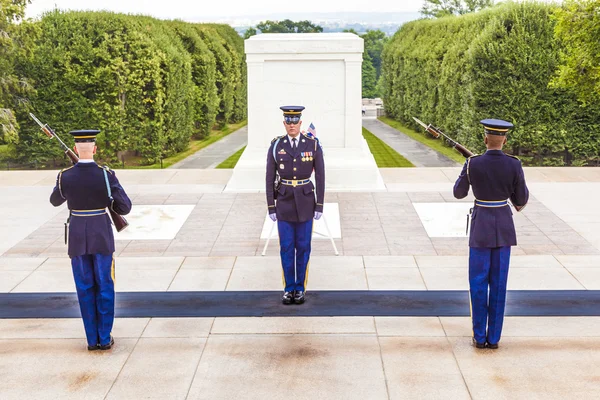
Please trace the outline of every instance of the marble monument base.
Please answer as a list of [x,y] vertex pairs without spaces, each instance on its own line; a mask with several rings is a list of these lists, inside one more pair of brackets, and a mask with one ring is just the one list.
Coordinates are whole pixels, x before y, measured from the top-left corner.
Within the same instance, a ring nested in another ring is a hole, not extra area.
[[[326,190],[341,191],[384,191],[386,188],[373,156],[369,151],[367,143],[363,140],[363,148],[325,148],[324,153],[326,173]],[[224,192],[250,192],[265,191],[266,185],[265,181],[267,149],[263,148],[246,148],[238,162]]]

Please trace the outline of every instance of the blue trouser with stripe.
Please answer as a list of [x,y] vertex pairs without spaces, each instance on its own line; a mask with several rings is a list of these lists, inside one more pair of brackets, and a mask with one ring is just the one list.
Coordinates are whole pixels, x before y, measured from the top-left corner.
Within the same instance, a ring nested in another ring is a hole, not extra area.
[[479,343],[497,344],[500,340],[504,316],[507,283],[511,246],[495,248],[470,248],[469,265],[469,272],[470,294],[472,313],[473,333],[475,340]]
[[280,252],[285,283],[285,291],[289,292],[296,291],[305,291],[308,277],[308,266],[310,257],[313,220],[303,222],[290,222],[278,220],[278,226],[280,245]]
[[109,344],[114,318],[115,293],[114,286],[114,260],[112,255],[93,254],[78,256],[71,259],[72,267],[78,298],[88,344],[90,346]]

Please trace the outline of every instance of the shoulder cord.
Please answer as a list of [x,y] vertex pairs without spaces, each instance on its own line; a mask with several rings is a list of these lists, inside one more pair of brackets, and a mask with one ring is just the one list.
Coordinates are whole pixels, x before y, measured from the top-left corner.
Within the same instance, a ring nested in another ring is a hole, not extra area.
[[112,192],[110,186],[108,176],[106,167],[102,167],[104,175],[106,185],[107,189],[108,197],[111,202],[110,207],[112,210],[112,207],[114,200],[112,196]]

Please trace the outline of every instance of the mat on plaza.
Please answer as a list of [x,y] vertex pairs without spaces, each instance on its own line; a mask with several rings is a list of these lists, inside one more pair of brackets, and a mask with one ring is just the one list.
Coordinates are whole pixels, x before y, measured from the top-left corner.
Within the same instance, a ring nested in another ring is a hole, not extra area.
[[[302,305],[282,305],[280,301],[281,291],[239,291],[189,292],[127,292],[117,293],[116,308],[116,317],[237,317],[380,316],[470,316],[468,291],[312,291],[307,293],[307,302]],[[508,291],[506,316],[600,316],[600,291],[551,290],[547,291]],[[0,318],[78,318],[80,314],[76,293],[9,293],[0,295]]]

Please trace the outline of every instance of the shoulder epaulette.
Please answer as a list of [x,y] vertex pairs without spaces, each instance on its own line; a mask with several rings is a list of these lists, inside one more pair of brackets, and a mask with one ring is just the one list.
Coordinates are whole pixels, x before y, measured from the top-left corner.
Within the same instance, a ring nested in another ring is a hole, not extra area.
[[469,157],[468,158],[470,159],[481,156],[481,154],[475,154]]
[[104,169],[108,172],[108,173],[113,174],[113,172],[109,167],[105,165],[106,166],[102,166],[98,165],[99,168]]
[[506,155],[512,158],[516,159],[520,161],[520,159],[516,156],[509,154],[504,153],[506,154]]
[[274,138],[271,142],[271,144],[278,140],[278,139],[282,139],[285,135],[280,135],[282,136],[278,136]]
[[301,134],[306,138],[312,140],[316,140],[316,138],[308,136],[306,133]]
[[75,165],[74,164],[73,166],[63,169],[59,172],[57,180],[58,187],[60,196],[65,200],[66,200],[66,196],[65,198],[62,191],[62,175],[64,172],[69,170],[73,168]]

